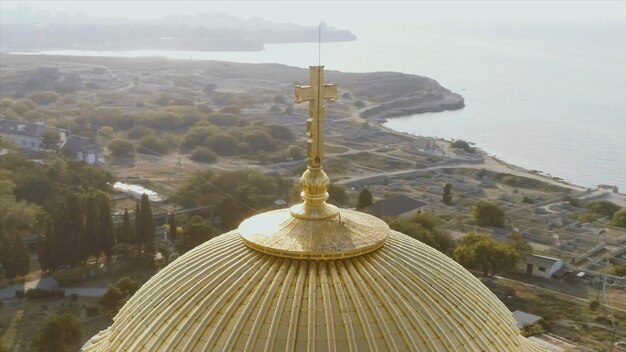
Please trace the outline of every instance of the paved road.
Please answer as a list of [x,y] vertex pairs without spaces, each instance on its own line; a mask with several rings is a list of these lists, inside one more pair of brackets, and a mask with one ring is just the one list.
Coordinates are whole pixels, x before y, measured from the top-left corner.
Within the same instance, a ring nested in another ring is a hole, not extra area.
[[[5,288],[0,289],[0,299],[10,299],[15,297],[15,291],[20,290],[27,290],[36,288],[45,289],[53,289],[58,288],[58,282],[52,277],[44,277],[46,278],[29,281],[24,284],[20,284]],[[101,297],[107,290],[107,288],[101,287],[70,287],[66,288],[62,288],[65,292],[66,296],[73,294],[78,294],[79,296],[90,297]]]

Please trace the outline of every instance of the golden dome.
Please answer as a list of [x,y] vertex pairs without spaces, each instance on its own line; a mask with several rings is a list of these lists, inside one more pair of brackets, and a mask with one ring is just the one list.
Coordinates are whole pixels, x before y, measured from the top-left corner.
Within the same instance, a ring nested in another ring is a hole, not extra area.
[[539,347],[520,335],[510,312],[479,280],[450,258],[421,242],[389,229],[385,222],[366,214],[327,205],[329,179],[321,168],[322,153],[323,99],[336,99],[336,85],[323,85],[322,67],[311,67],[311,86],[296,88],[297,101],[310,101],[310,117],[307,121],[308,169],[300,179],[303,203],[290,208],[257,215],[243,222],[238,229],[209,240],[179,258],[155,275],[127,302],[114,319],[112,326],[92,338],[83,348],[83,352],[162,351],[431,351],[541,351]]
[[457,263],[429,246],[400,233],[391,231],[383,247],[364,255],[346,259],[319,261],[284,258],[261,253],[246,246],[236,230],[208,241],[184,255],[159,272],[140,289],[120,311],[111,327],[97,335],[82,349],[86,352],[114,351],[361,351],[540,351],[538,347],[520,335],[510,312],[482,283]]

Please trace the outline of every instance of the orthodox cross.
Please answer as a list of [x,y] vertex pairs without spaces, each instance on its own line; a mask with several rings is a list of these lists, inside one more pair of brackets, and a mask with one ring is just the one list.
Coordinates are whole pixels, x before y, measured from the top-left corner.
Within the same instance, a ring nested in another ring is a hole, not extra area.
[[310,81],[309,86],[295,86],[295,102],[298,103],[305,101],[309,101],[309,116],[307,120],[307,155],[309,167],[320,167],[323,157],[324,149],[323,128],[325,117],[325,113],[324,100],[327,99],[331,101],[335,101],[337,97],[337,84],[324,84],[323,81],[324,66],[310,66]]

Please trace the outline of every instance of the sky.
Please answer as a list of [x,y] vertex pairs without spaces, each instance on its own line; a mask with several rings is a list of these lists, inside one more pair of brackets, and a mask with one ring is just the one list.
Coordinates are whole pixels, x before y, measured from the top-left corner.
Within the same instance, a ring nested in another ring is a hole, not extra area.
[[496,20],[517,20],[530,21],[553,20],[605,20],[626,19],[626,1],[437,1],[253,1],[63,1],[15,1],[1,0],[0,10],[16,7],[21,4],[25,4],[36,10],[77,12],[81,11],[92,17],[159,18],[168,15],[177,15],[192,14],[196,12],[224,12],[244,18],[259,17],[277,22],[296,23],[307,25],[314,25],[322,21],[332,26],[346,28],[353,24],[380,22],[394,22],[398,23],[419,21]]

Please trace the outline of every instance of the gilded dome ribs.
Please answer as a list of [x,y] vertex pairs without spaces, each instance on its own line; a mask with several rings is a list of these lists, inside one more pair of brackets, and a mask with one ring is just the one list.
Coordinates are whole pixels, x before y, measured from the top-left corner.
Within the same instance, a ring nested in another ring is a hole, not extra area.
[[[214,322],[214,318],[220,318],[213,324],[213,328],[207,340],[204,344],[201,350],[206,351],[218,349],[221,350],[227,349],[227,345],[219,345],[220,337],[225,331],[229,320],[234,320],[234,327],[238,326],[241,317],[252,309],[257,302],[254,298],[258,298],[261,294],[263,290],[263,284],[267,282],[273,275],[277,267],[276,262],[279,258],[272,257],[268,258],[264,258],[262,266],[255,270],[249,270],[237,280],[237,284],[232,286],[226,291],[225,295],[228,295],[229,299],[224,305],[218,304],[216,306],[223,308],[215,314],[208,314],[205,316],[213,318],[210,322]],[[252,304],[241,305],[245,298],[249,295],[251,291],[255,291],[251,300]],[[240,306],[244,308],[244,313],[238,317],[234,314]],[[234,331],[242,331],[231,328],[231,336]],[[194,350],[196,346],[192,346],[190,350]],[[203,323],[199,328],[203,327]]]
[[319,265],[319,270],[320,272],[318,276],[320,283],[322,295],[325,320],[327,336],[326,345],[327,343],[327,351],[331,352],[336,351],[336,336],[333,310],[332,297],[330,293],[329,281],[329,277],[326,266],[327,266],[326,261],[322,261],[318,263],[312,263],[312,266]]
[[[271,306],[272,301],[274,301],[276,293],[283,283],[287,287],[286,282],[283,282],[288,267],[291,264],[289,260],[284,260],[280,259],[272,266],[275,267],[281,264],[275,275],[267,274],[260,288],[255,291],[255,299],[261,303],[258,308],[258,312],[254,318],[254,321],[267,321],[265,317]],[[262,328],[262,324],[253,324],[253,325],[249,332],[249,336],[244,349],[246,351],[252,351],[259,337],[259,332]],[[238,321],[233,331],[237,331],[241,330],[244,322],[247,321],[252,309],[252,305],[248,305]],[[229,340],[238,338],[238,336],[231,333]],[[264,287],[268,285],[268,279],[272,279],[266,292]],[[234,345],[234,339],[231,345],[227,343],[226,347]],[[262,294],[264,292],[264,297],[259,298],[257,296]],[[267,339],[271,338],[268,334]]]
[[[288,266],[288,271],[283,283],[275,305],[274,313],[271,319],[271,322],[264,351],[269,352],[274,351],[274,343],[279,337],[278,330],[281,324],[281,320],[283,312],[285,309],[286,303],[289,295],[289,291],[293,290],[294,278],[298,270],[299,262],[285,261],[284,265]],[[253,346],[249,347],[247,343],[246,350],[251,350]],[[277,284],[280,284],[280,281],[276,281]]]
[[346,338],[348,345],[350,351],[358,351],[356,340],[352,319],[351,320],[352,315],[350,311],[351,310],[346,299],[343,289],[342,280],[339,278],[338,269],[335,261],[329,261],[328,264],[330,270],[334,292],[339,304],[339,309],[343,322],[343,326],[345,329]]
[[303,298],[303,293],[305,285],[308,266],[306,261],[298,261],[298,274],[295,285],[290,317],[289,318],[287,337],[285,346],[285,350],[288,351],[295,350],[296,336],[299,325],[300,309]]
[[[352,301],[352,305],[356,311],[360,324],[357,326],[360,326],[367,344],[368,350],[371,351],[378,351],[373,331],[364,308],[364,304],[360,299],[360,295],[355,286],[355,283],[346,266],[347,263],[351,263],[349,259],[348,261],[337,261],[336,264],[341,275],[341,280],[337,280],[340,282],[344,282],[349,294],[345,295]],[[342,291],[340,298],[343,298],[344,295]]]

